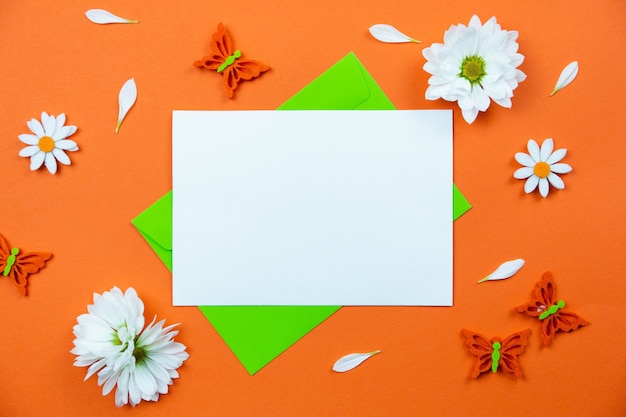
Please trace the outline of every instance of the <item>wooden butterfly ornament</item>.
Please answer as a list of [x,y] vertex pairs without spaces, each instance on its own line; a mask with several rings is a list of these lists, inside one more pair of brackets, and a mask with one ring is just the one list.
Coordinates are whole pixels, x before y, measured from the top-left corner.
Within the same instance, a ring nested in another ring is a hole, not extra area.
[[28,282],[27,277],[31,274],[36,273],[45,266],[46,262],[52,257],[52,253],[42,252],[24,253],[19,248],[10,246],[5,238],[0,233],[0,277],[8,277],[18,289],[23,296],[27,296],[27,286]]
[[232,98],[235,90],[238,86],[239,82],[243,80],[251,80],[258,77],[264,72],[268,71],[270,67],[262,63],[255,61],[242,58],[242,54],[239,50],[235,50],[229,32],[220,22],[217,31],[212,37],[211,46],[211,54],[203,57],[202,59],[194,62],[195,67],[214,70],[222,74],[226,89],[226,94],[228,98]]
[[518,361],[518,356],[524,352],[528,337],[530,333],[529,329],[514,333],[503,340],[498,337],[488,339],[482,335],[462,328],[462,333],[465,338],[465,343],[471,353],[475,359],[471,374],[471,378],[477,378],[480,374],[490,371],[495,373],[500,369],[513,374],[517,377],[522,377],[521,369]]
[[543,346],[548,346],[557,332],[571,332],[590,323],[574,313],[564,310],[565,304],[564,300],[557,300],[554,280],[550,271],[543,273],[541,280],[535,284],[532,292],[531,301],[523,305],[517,307],[516,311],[541,320],[541,336]]

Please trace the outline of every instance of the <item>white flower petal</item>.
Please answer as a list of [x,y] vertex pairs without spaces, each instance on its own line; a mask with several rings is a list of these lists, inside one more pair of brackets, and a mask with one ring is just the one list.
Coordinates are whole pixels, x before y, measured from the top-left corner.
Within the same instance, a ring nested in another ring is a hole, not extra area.
[[549,192],[549,184],[547,179],[545,178],[540,178],[539,181],[539,191],[543,198],[547,197],[547,196]]
[[20,150],[19,155],[19,156],[24,157],[30,157],[34,155],[39,152],[40,152],[40,148],[37,146],[28,146]]
[[60,115],[56,117],[56,121],[57,129],[58,129],[65,124],[66,119],[66,115],[63,113],[60,114]]
[[136,100],[137,96],[137,89],[136,84],[133,77],[125,82],[120,91],[118,96],[119,106],[118,118],[116,127],[115,132],[118,133],[121,125],[127,113],[134,104]]
[[63,139],[65,140],[60,140],[56,142],[55,143],[55,147],[59,149],[71,151],[75,151],[79,149],[75,141],[67,139]]
[[478,109],[476,108],[473,108],[469,109],[462,109],[462,115],[465,121],[469,124],[473,123],[477,117],[478,113]]
[[547,179],[549,183],[553,186],[558,189],[564,189],[565,185],[563,181],[559,176],[552,172],[548,175]]
[[57,160],[62,164],[66,165],[70,165],[71,163],[70,159],[64,151],[60,149],[56,148],[52,150],[52,153]]
[[30,134],[19,134],[18,137],[20,141],[28,145],[38,145],[40,139],[38,136]]
[[559,163],[551,165],[551,171],[557,174],[563,174],[568,173],[572,171],[572,167],[570,165],[563,163]]
[[571,83],[576,77],[579,69],[577,61],[574,61],[569,64],[563,69],[555,86],[553,90],[549,95],[550,97],[560,90]]
[[49,116],[45,117],[43,115],[46,113],[43,113],[42,116],[42,122],[44,130],[46,136],[52,137],[54,135],[56,128],[56,121],[54,117],[53,116]]
[[542,143],[540,153],[540,161],[546,162],[549,157],[552,153],[554,145],[552,140],[553,139],[549,138]]
[[29,128],[36,136],[41,137],[45,135],[45,133],[44,129],[42,125],[38,120],[34,118],[27,122],[28,129]]
[[520,152],[519,152],[515,154],[515,160],[526,167],[528,167],[533,168],[534,167],[536,163],[528,154]]
[[546,161],[549,164],[553,164],[560,161],[561,160],[565,157],[567,153],[567,149],[563,148],[555,151],[552,154]]
[[372,352],[366,353],[355,353],[344,356],[335,362],[332,369],[336,372],[346,372],[353,369],[372,356],[381,352],[380,349]]
[[47,152],[49,153],[45,153],[45,160],[44,162],[46,167],[51,174],[55,174],[57,170],[57,164],[56,160],[54,156],[51,152]]
[[527,179],[524,186],[524,190],[527,194],[530,193],[535,190],[539,182],[539,177],[535,176],[537,175],[533,175]]
[[46,154],[46,153],[42,152],[40,152],[35,154],[31,157],[30,164],[30,170],[33,171],[38,169],[43,165]]
[[533,175],[534,170],[530,167],[524,167],[517,169],[514,173],[514,178],[519,179],[525,179]]
[[535,162],[539,162],[541,160],[540,149],[538,144],[532,139],[530,139],[527,144],[527,148],[529,152],[530,156]]
[[390,25],[386,24],[375,24],[369,28],[369,32],[374,38],[382,42],[389,43],[405,43],[409,42],[416,43],[421,43],[421,41],[411,38],[398,30],[394,27]]
[[101,9],[92,9],[85,12],[87,18],[94,23],[99,24],[110,24],[119,23],[123,24],[128,23],[140,23],[136,20],[133,20],[120,17],[108,11]]
[[496,270],[484,278],[477,282],[480,283],[490,280],[501,280],[509,278],[518,272],[525,263],[524,259],[516,259],[514,260],[505,262],[499,266]]

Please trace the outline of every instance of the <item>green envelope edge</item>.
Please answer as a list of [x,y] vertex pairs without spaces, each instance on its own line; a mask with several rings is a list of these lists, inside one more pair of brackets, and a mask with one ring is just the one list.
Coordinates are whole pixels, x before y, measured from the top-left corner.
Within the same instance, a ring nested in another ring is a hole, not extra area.
[[[242,364],[249,374],[253,375],[316,327],[340,308],[340,306],[199,306],[200,310]],[[280,106],[278,110],[395,110],[394,106],[354,54],[351,52]],[[131,221],[132,223],[170,271],[172,270],[172,193],[171,190]],[[455,185],[453,185],[453,219],[455,220],[472,207]]]

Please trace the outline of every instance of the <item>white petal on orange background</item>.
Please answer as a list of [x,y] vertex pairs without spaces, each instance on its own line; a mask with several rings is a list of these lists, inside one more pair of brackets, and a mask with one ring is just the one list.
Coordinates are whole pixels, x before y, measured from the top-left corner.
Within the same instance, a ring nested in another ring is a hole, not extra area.
[[578,73],[578,61],[573,61],[565,67],[561,73],[557,82],[553,90],[549,95],[550,96],[554,95],[557,92],[571,83],[576,77]]
[[486,281],[495,280],[501,280],[509,278],[518,272],[525,263],[524,259],[517,259],[505,262],[502,264],[493,272],[486,277],[478,281],[479,284]]
[[421,43],[421,41],[412,38],[406,35],[398,30],[394,27],[390,25],[386,24],[375,24],[369,28],[369,31],[373,37],[382,42],[389,43]]
[[115,131],[117,134],[119,131],[119,129],[126,115],[135,102],[137,97],[137,89],[136,84],[133,77],[125,82],[121,89],[119,93],[118,99],[119,103],[119,108],[118,119]]
[[336,372],[346,372],[353,369],[372,356],[381,352],[381,350],[377,350],[372,352],[366,353],[354,353],[344,356],[335,362],[332,369]]
[[116,24],[114,23],[123,24],[135,24],[140,22],[136,20],[127,19],[120,17],[106,10],[100,9],[91,9],[84,13],[88,19],[94,23],[99,24]]

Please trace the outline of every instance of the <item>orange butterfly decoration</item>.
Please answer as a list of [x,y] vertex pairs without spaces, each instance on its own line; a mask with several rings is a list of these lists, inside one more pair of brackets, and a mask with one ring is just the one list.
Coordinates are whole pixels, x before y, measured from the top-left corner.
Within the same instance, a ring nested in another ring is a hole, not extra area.
[[0,277],[8,277],[17,287],[19,291],[23,296],[27,296],[27,279],[28,275],[33,274],[37,272],[44,267],[46,262],[52,257],[52,253],[42,252],[24,253],[15,247],[11,248],[6,239],[0,234]]
[[470,352],[475,358],[474,365],[472,369],[471,377],[476,378],[482,373],[490,371],[495,372],[500,369],[513,374],[517,377],[522,377],[522,373],[518,360],[518,356],[524,352],[528,337],[530,333],[529,329],[514,333],[503,340],[499,337],[495,337],[489,340],[484,336],[462,328],[462,333],[466,339],[465,342]]
[[555,284],[551,272],[548,271],[543,274],[541,280],[534,286],[530,302],[516,308],[517,312],[524,313],[532,317],[538,317],[541,321],[541,336],[543,346],[548,346],[555,335],[558,331],[568,332],[573,331],[590,323],[573,312],[564,311],[565,303],[563,300],[557,300],[556,295]]
[[234,50],[233,43],[229,33],[222,23],[219,23],[217,31],[212,37],[211,46],[211,54],[203,57],[202,59],[194,62],[195,67],[215,70],[223,75],[226,91],[228,98],[232,98],[235,90],[241,80],[251,80],[261,75],[261,73],[268,71],[271,67],[256,61],[241,58],[242,54],[239,50]]

